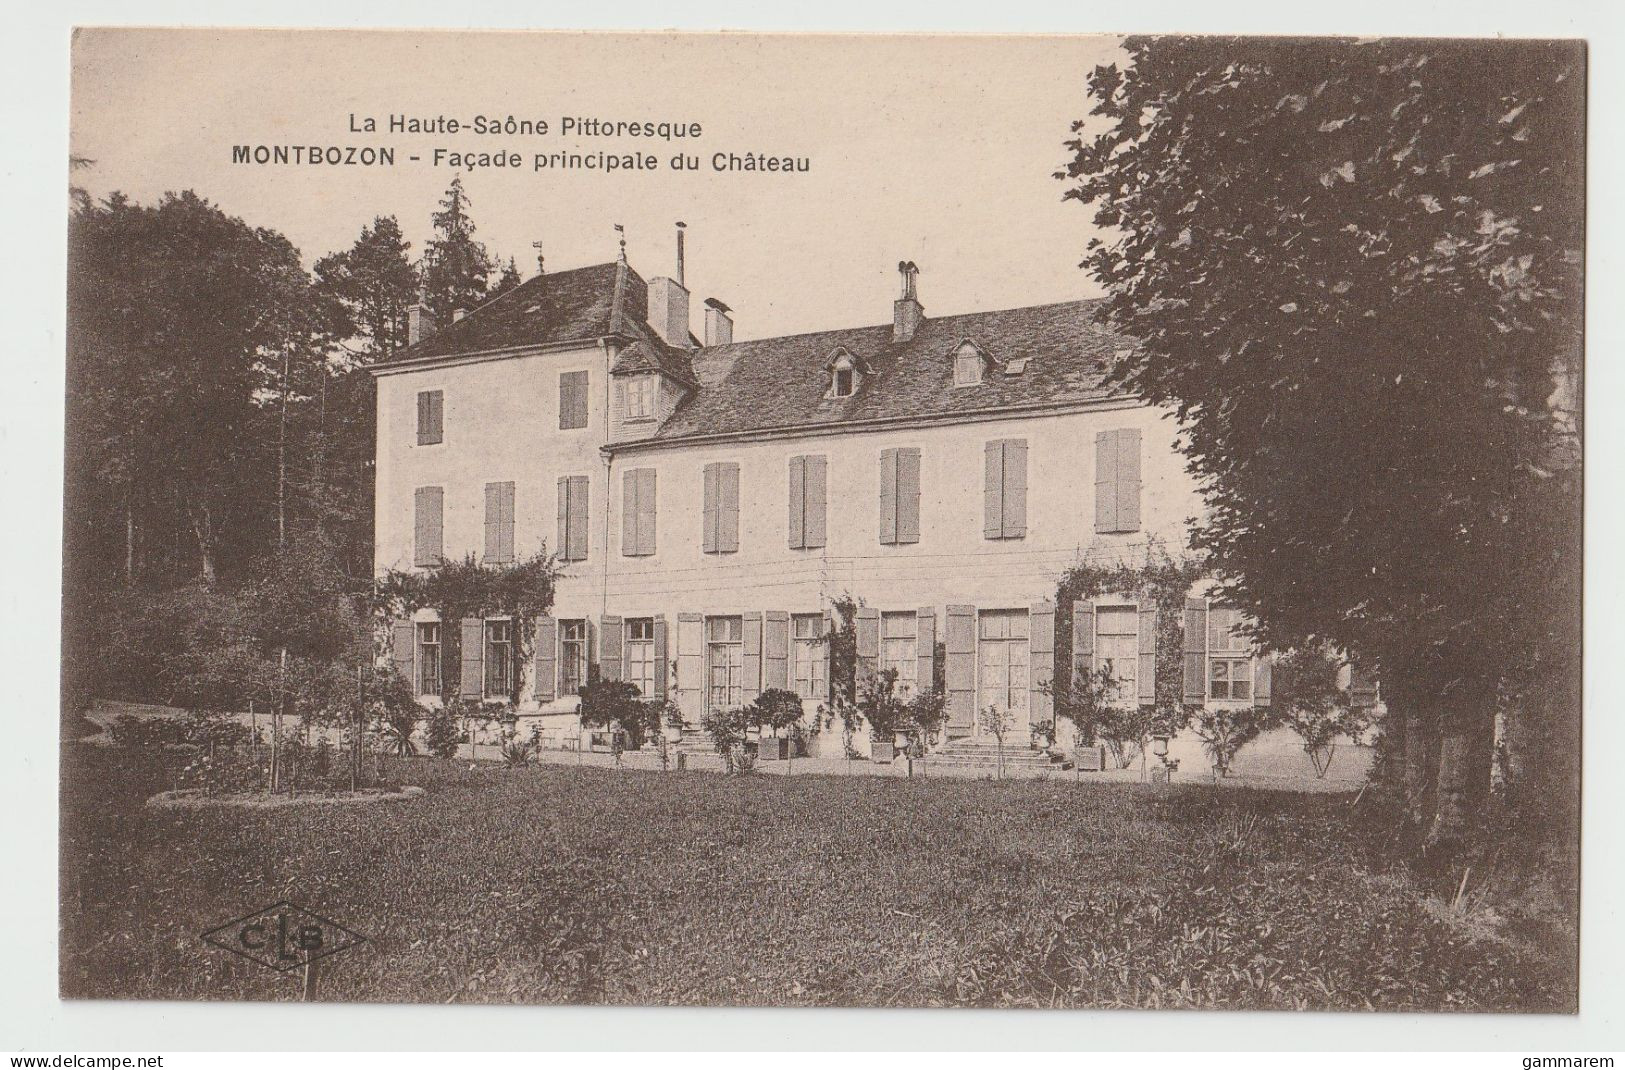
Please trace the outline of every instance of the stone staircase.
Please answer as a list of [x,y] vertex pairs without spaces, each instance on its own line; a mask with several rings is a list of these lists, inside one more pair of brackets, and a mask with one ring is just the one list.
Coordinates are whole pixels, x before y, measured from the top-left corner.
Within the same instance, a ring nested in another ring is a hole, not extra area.
[[[950,741],[927,757],[928,763],[935,766],[997,768],[1000,748],[993,742],[968,737]],[[1069,769],[1071,762],[1039,750],[1026,743],[1007,743],[1004,747],[1003,761],[1006,769]]]

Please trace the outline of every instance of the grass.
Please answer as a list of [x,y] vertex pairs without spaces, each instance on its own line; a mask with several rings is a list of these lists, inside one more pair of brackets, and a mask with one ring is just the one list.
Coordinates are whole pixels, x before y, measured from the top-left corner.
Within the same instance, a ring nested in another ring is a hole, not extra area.
[[73,744],[64,751],[61,986],[65,997],[297,999],[296,981],[203,944],[200,932],[286,897],[369,936],[373,943],[333,959],[321,977],[322,998],[365,1001],[598,1002],[629,1004],[970,1005],[1573,1010],[1576,994],[1570,965],[1453,922],[1349,829],[1346,797],[1184,787],[1163,793],[1138,785],[845,777],[732,777],[555,766],[516,769],[421,760],[396,762],[391,778],[428,787],[426,797],[372,806],[154,811],[140,804],[169,783],[149,751]]

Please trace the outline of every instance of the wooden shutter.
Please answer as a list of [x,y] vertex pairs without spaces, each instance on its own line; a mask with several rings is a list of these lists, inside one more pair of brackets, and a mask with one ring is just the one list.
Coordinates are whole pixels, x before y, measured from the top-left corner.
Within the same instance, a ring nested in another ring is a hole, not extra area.
[[657,473],[654,468],[639,470],[637,482],[638,486],[637,545],[640,555],[655,555],[657,548],[656,534],[657,528]]
[[825,547],[826,540],[827,458],[821,454],[805,457],[804,508],[804,546],[809,549]]
[[460,656],[461,674],[459,688],[459,698],[478,700],[484,697],[483,663],[484,621],[480,618],[465,618],[461,620],[460,635]]
[[917,610],[916,630],[917,660],[916,680],[918,688],[923,692],[934,687],[935,669],[936,616],[934,607],[922,607]]
[[600,670],[603,679],[610,681],[619,681],[624,679],[624,661],[623,620],[619,616],[607,616],[601,617],[599,657]]
[[703,618],[698,614],[679,613],[677,617],[677,663],[676,680],[678,705],[691,724],[697,722],[704,710],[703,631]]
[[1376,676],[1365,666],[1356,661],[1350,661],[1349,687],[1351,704],[1357,709],[1368,709],[1375,705],[1378,693]]
[[585,476],[568,476],[567,491],[568,512],[567,525],[569,560],[576,561],[587,560],[589,552],[589,478]]
[[573,371],[560,374],[559,382],[559,406],[560,412],[559,425],[561,429],[573,429],[586,428],[588,421],[588,371]]
[[430,391],[430,402],[429,409],[432,443],[442,443],[444,436],[444,395],[442,391]]
[[441,439],[437,432],[435,414],[438,391],[423,391],[417,393],[417,444],[422,445],[439,443]]
[[485,483],[485,558],[488,563],[511,563],[514,558],[514,506],[515,484],[511,482]]
[[538,702],[551,702],[557,697],[557,621],[552,617],[544,616],[537,619],[535,644],[536,654],[536,670],[535,691]]
[[667,623],[663,615],[655,618],[653,623],[654,697],[663,700],[667,697],[668,677],[671,671],[668,654],[668,634]]
[[719,545],[719,465],[715,463],[705,465],[703,472],[703,522],[702,553],[717,553]]
[[764,614],[763,671],[763,690],[775,688],[786,690],[790,689],[789,662],[789,613],[782,611],[768,611]]
[[1123,533],[1139,531],[1141,525],[1140,514],[1141,482],[1141,431],[1135,428],[1117,430],[1116,530]]
[[984,539],[997,539],[1002,536],[1003,524],[1004,481],[1003,442],[991,441],[984,446]]
[[391,624],[391,661],[396,672],[411,685],[413,694],[418,693],[418,683],[415,673],[415,658],[416,652],[415,639],[416,625],[410,621],[398,621]]
[[1270,706],[1272,702],[1272,690],[1273,658],[1266,654],[1254,657],[1253,666],[1254,671],[1253,692],[1254,706]]
[[868,606],[857,607],[855,620],[856,638],[857,680],[861,683],[865,680],[874,677],[878,670],[879,652],[879,612],[877,608]]
[[896,542],[900,544],[917,544],[920,539],[921,455],[919,448],[904,448],[896,451],[897,461],[896,493],[897,503]]
[[1117,504],[1118,456],[1116,431],[1101,431],[1096,434],[1095,461],[1095,529],[1097,533],[1112,533],[1118,531]]
[[1027,527],[1027,462],[1028,446],[1026,440],[1007,440],[1003,447],[1003,477],[1002,538],[1021,538],[1025,536]]
[[1093,603],[1089,601],[1079,600],[1073,602],[1072,633],[1072,671],[1074,682],[1079,681],[1083,675],[1093,670],[1095,619]]
[[739,548],[739,465],[734,463],[724,463],[719,469],[718,546],[720,552],[736,552]]
[[1141,603],[1138,614],[1138,701],[1141,706],[1154,705],[1156,699],[1155,684],[1158,614],[1157,605]]
[[973,605],[949,605],[946,610],[945,655],[945,685],[948,693],[947,722],[950,733],[967,734],[974,724],[976,709],[975,691],[976,681],[976,611]]
[[418,487],[414,496],[414,566],[425,567],[441,564],[443,560],[443,528],[444,490],[440,487]]
[[634,470],[623,471],[622,481],[623,493],[623,512],[620,537],[623,556],[637,556],[641,554],[640,534],[639,525],[642,470]]
[[763,612],[742,613],[742,666],[743,670],[742,701],[746,704],[752,703],[759,696],[762,685],[763,655]]
[[879,501],[880,515],[880,543],[887,545],[896,544],[897,537],[897,450],[887,449],[881,452]]
[[1184,700],[1186,704],[1204,704],[1206,699],[1206,666],[1208,615],[1205,600],[1197,598],[1188,598],[1186,603],[1184,633]]
[[1030,661],[1029,675],[1030,707],[1033,721],[1049,720],[1053,715],[1052,697],[1048,689],[1054,677],[1055,633],[1055,604],[1046,600],[1032,604],[1029,611]]
[[562,561],[570,561],[569,528],[569,477],[558,477],[557,482],[557,532],[556,557]]
[[787,491],[788,511],[787,528],[789,549],[804,549],[806,544],[805,505],[805,479],[807,458],[802,456],[790,457],[788,464],[788,487]]

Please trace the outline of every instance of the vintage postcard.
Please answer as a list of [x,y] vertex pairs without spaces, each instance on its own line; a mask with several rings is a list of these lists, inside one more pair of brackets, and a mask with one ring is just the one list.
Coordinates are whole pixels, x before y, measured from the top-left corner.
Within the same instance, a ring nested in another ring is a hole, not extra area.
[[1577,40],[128,29],[84,27],[72,36],[63,599],[60,995],[85,1000],[1541,1012],[1578,1009],[1581,518],[1587,46]]

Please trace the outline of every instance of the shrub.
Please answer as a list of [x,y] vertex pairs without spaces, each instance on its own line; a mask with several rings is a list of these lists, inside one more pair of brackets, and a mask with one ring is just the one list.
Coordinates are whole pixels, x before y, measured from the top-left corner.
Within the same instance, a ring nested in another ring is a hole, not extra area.
[[534,741],[509,734],[503,741],[500,748],[501,755],[505,763],[511,767],[519,767],[527,764],[535,757],[536,746]]
[[947,696],[945,690],[934,685],[917,693],[907,704],[904,715],[904,731],[909,735],[911,743],[917,743],[922,747],[931,745],[938,739],[947,715]]
[[782,731],[789,731],[801,721],[803,714],[801,699],[796,693],[777,688],[769,688],[761,693],[748,709],[749,719],[752,725],[762,730],[769,731],[776,736]]
[[1230,775],[1230,765],[1241,748],[1275,722],[1271,708],[1248,703],[1244,705],[1230,705],[1199,709],[1195,715],[1193,726],[1216,776],[1223,777]]
[[658,731],[667,704],[657,700],[643,700],[636,685],[620,681],[594,681],[580,688],[581,703],[580,715],[583,726],[591,728],[617,728],[626,734],[626,745],[634,749],[642,747],[646,739]]
[[460,734],[455,718],[449,710],[442,707],[434,710],[428,716],[425,737],[426,747],[431,754],[440,758],[454,758],[460,741]]
[[708,710],[702,720],[702,727],[712,740],[715,750],[723,757],[727,771],[732,774],[736,769],[746,729],[749,725],[748,715],[742,708]]
[[886,669],[867,676],[858,682],[856,709],[869,724],[872,741],[889,742],[908,726],[908,703],[897,691],[898,672],[894,669]]
[[1369,713],[1352,705],[1349,694],[1337,684],[1343,662],[1322,645],[1295,650],[1276,659],[1273,702],[1280,719],[1298,735],[1319,779],[1324,778],[1334,755],[1338,739],[1347,737],[1358,742],[1372,722]]
[[116,743],[126,746],[156,746],[181,742],[182,728],[178,723],[168,719],[139,717],[131,714],[122,714],[114,720],[110,728],[111,735]]
[[413,737],[420,718],[420,709],[415,704],[411,706],[392,705],[384,708],[381,714],[380,732],[388,750],[400,758],[417,754],[417,748]]

